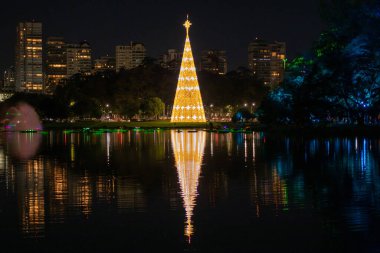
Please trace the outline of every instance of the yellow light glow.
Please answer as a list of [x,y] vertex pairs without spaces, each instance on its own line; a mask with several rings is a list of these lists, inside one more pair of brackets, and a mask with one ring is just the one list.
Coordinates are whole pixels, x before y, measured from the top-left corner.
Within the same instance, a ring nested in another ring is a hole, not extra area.
[[185,132],[180,132],[172,131],[171,136],[172,146],[175,157],[178,176],[181,190],[181,194],[186,214],[185,229],[184,235],[188,237],[189,243],[194,231],[192,221],[193,210],[196,204],[196,198],[198,194],[197,189],[200,175],[206,137],[206,132],[200,131],[195,133]]
[[184,25],[186,29],[186,37],[183,55],[180,72],[178,80],[176,93],[171,118],[171,122],[206,122],[202,99],[200,91],[194,62],[191,47],[189,36],[189,29],[191,25],[190,21],[187,19]]

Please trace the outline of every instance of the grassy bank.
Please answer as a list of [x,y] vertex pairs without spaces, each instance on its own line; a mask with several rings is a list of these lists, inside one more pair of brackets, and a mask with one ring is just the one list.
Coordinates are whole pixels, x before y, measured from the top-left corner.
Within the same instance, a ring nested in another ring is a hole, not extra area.
[[127,122],[108,122],[86,121],[81,122],[65,123],[50,122],[44,123],[44,130],[51,130],[78,129],[88,128],[91,129],[131,129],[135,128],[150,129],[156,128],[165,129],[214,129],[223,130],[221,132],[239,132],[236,130],[246,130],[245,133],[256,132],[265,132],[275,135],[298,136],[380,136],[380,126],[335,125],[313,126],[286,126],[280,125],[272,126],[268,126],[256,124],[236,124],[228,122],[197,123],[172,123],[168,121]]

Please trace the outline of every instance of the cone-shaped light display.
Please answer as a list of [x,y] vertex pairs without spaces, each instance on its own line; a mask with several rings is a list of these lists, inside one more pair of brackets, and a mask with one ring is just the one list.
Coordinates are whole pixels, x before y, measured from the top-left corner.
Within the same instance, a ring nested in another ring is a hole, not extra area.
[[191,25],[190,21],[187,19],[184,25],[186,29],[186,37],[180,71],[174,103],[173,108],[171,119],[171,122],[206,122],[205,114],[196,72],[189,36],[189,29]]
[[196,204],[197,190],[201,169],[202,160],[206,137],[206,133],[202,131],[194,133],[172,131],[171,136],[173,152],[175,156],[178,178],[181,190],[181,194],[186,215],[185,228],[185,234],[190,242],[191,237],[193,233],[192,217],[194,208]]

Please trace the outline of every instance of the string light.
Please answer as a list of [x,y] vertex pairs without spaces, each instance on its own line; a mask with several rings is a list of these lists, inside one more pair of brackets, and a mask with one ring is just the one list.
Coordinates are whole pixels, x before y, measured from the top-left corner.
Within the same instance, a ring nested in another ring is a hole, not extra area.
[[183,55],[177,87],[173,108],[171,119],[171,122],[206,122],[202,99],[199,87],[197,75],[193,57],[191,47],[189,36],[189,29],[191,25],[190,21],[187,19],[184,25],[186,29],[186,37],[184,50]]
[[202,131],[199,131],[195,133],[171,131],[171,136],[172,146],[175,158],[181,194],[186,215],[185,224],[185,229],[184,233],[190,243],[194,231],[194,227],[192,221],[193,211],[196,205],[196,199],[198,195],[198,187],[205,144],[206,138],[206,133]]

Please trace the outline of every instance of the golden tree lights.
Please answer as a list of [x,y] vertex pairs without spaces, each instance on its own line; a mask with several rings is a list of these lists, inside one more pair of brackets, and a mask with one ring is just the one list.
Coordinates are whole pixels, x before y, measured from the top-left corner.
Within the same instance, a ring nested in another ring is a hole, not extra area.
[[193,57],[191,47],[189,36],[189,29],[191,25],[190,21],[187,19],[184,25],[186,29],[186,38],[182,61],[180,71],[174,103],[171,118],[171,122],[206,122],[202,99],[199,86]]
[[181,190],[181,194],[186,215],[185,228],[185,234],[188,238],[189,242],[193,233],[192,217],[194,208],[196,204],[197,190],[198,183],[201,170],[201,166],[205,143],[206,133],[202,131],[202,132],[191,133],[187,132],[178,132],[172,131],[171,136],[172,146],[175,157],[178,176]]

